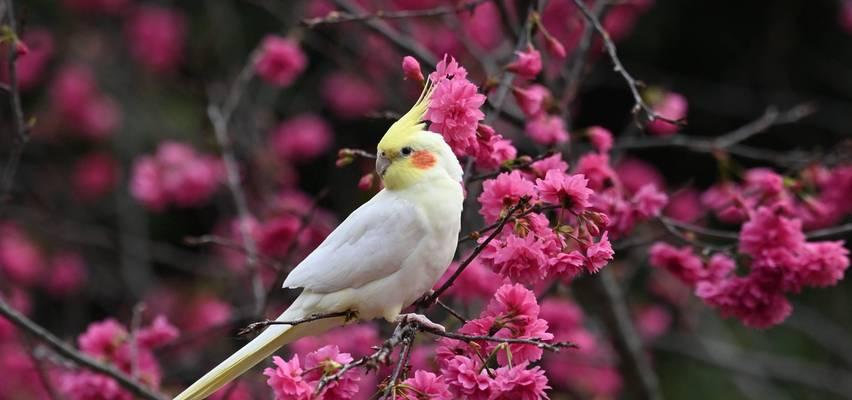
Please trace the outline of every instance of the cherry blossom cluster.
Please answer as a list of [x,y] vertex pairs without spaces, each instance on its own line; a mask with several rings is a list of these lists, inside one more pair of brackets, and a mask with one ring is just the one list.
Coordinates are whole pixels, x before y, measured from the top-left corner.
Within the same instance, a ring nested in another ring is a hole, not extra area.
[[[136,332],[129,332],[127,328],[115,320],[110,319],[90,324],[86,331],[78,337],[77,344],[82,352],[98,360],[106,362],[127,373],[136,375],[142,383],[155,389],[159,387],[162,375],[160,366],[154,355],[153,350],[166,344],[177,338],[180,332],[163,317],[158,315],[148,326],[142,327]],[[111,378],[88,371],[62,371],[59,376],[59,387],[68,398],[74,400],[86,400],[94,398],[119,399],[133,399],[132,395],[122,388]]]
[[[528,172],[516,171],[502,173],[495,178],[483,181],[483,190],[478,199],[481,206],[480,213],[488,223],[492,223],[502,218],[511,218],[510,229],[505,230],[487,245],[481,256],[482,261],[500,275],[515,281],[531,284],[550,278],[572,279],[583,271],[595,274],[613,258],[614,253],[608,238],[609,219],[607,215],[592,208],[591,198],[594,192],[589,186],[589,180],[582,174],[570,174],[566,172],[568,165],[557,155],[532,163]],[[523,201],[531,201],[535,206],[517,215],[509,215],[518,203]],[[551,220],[542,210],[546,207],[554,209],[555,226],[551,226]]]
[[199,153],[189,145],[172,141],[164,141],[158,148],[155,154],[141,157],[135,161],[130,186],[130,190],[133,196],[149,209],[157,211],[165,209],[169,205],[180,207],[189,207],[201,205],[208,200],[224,180],[223,164],[219,158]]
[[[849,212],[850,168],[846,165],[831,169],[821,168],[806,170],[800,179],[785,178],[767,169],[754,169],[747,172],[741,184],[725,183],[709,189],[701,198],[720,220],[730,223],[741,223],[736,247],[737,258],[720,251],[707,258],[695,254],[691,246],[677,248],[665,243],[657,243],[650,250],[650,261],[653,266],[665,269],[693,288],[697,296],[726,316],[734,317],[753,327],[768,327],[784,321],[793,311],[786,294],[799,292],[805,287],[822,287],[834,285],[842,278],[850,263],[849,252],[842,241],[822,241],[808,240],[802,229],[806,226],[819,226],[836,221]],[[820,173],[823,179],[833,178],[831,184],[815,180]],[[736,273],[745,269],[746,273]]]

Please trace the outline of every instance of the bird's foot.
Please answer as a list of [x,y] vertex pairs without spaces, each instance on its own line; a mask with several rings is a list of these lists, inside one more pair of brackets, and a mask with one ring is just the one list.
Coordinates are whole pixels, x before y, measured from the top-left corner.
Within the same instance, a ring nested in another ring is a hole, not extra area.
[[396,319],[396,323],[403,323],[412,321],[417,323],[428,330],[436,330],[442,332],[446,331],[445,327],[430,320],[425,316],[421,314],[411,313],[406,314],[400,314]]

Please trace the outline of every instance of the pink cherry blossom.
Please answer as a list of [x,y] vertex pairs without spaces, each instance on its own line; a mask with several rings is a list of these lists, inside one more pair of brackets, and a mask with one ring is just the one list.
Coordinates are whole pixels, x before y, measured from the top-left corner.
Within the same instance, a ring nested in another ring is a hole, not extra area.
[[271,133],[271,146],[278,157],[297,162],[308,161],[326,152],[331,145],[333,133],[328,123],[320,117],[313,114],[304,114],[281,122]]
[[802,232],[800,220],[786,217],[780,214],[780,210],[764,207],[760,207],[751,219],[742,226],[739,243],[739,251],[749,255],[761,262],[773,266],[780,264],[787,264],[793,262],[794,252],[802,247],[806,238]]
[[604,232],[599,241],[588,246],[585,251],[588,262],[585,268],[591,273],[596,273],[613,259],[614,253],[611,244],[608,239],[608,232]]
[[550,91],[544,85],[534,84],[525,88],[515,87],[512,88],[512,92],[517,103],[523,113],[528,117],[533,117],[537,116],[543,112],[545,107],[551,98]]
[[646,219],[660,214],[663,208],[668,203],[668,198],[665,194],[658,190],[656,186],[649,184],[643,186],[636,192],[631,201],[635,211],[639,216],[641,218]]
[[525,131],[531,139],[537,143],[544,145],[552,145],[565,142],[569,139],[569,134],[564,125],[564,120],[560,117],[556,115],[540,115],[526,122]]
[[220,159],[198,153],[189,145],[177,142],[167,141],[160,144],[156,154],[151,156],[142,156],[135,161],[130,185],[132,195],[151,210],[158,211],[171,204],[181,207],[189,207],[203,204],[218,188],[224,179],[224,170]]
[[610,165],[609,157],[607,154],[593,153],[587,153],[580,157],[577,164],[575,172],[584,175],[589,181],[589,186],[592,190],[599,191],[606,187],[611,186],[618,180],[614,171]]
[[479,122],[484,118],[484,114],[479,108],[484,104],[486,97],[478,92],[474,84],[462,78],[454,77],[450,79],[445,79],[438,82],[432,94],[431,101],[423,119],[431,121],[430,130],[441,134],[456,154],[474,154],[477,146],[476,133]]
[[590,207],[589,197],[593,194],[592,190],[587,187],[589,181],[582,174],[570,175],[555,170],[547,171],[545,179],[537,179],[536,185],[541,201],[552,204],[561,206],[575,213],[580,213],[588,207]]
[[92,200],[100,198],[111,191],[116,185],[118,178],[118,173],[119,163],[108,153],[99,152],[86,155],[81,158],[75,163],[73,173],[72,180],[74,193],[78,198],[86,200]]
[[57,74],[50,89],[51,103],[61,119],[68,124],[69,131],[87,139],[102,140],[111,135],[121,122],[121,112],[116,103],[109,97],[100,92],[90,68],[79,65],[62,67]]
[[169,322],[167,318],[163,315],[158,315],[150,325],[139,330],[136,334],[136,339],[139,346],[149,349],[159,347],[176,339],[179,335],[179,330]]
[[706,272],[702,260],[694,254],[691,247],[685,246],[679,249],[663,242],[657,242],[649,249],[650,265],[654,267],[665,269],[686,283],[691,285],[703,280],[706,276]]
[[619,162],[615,169],[622,185],[628,192],[635,193],[641,189],[645,185],[652,185],[661,190],[665,188],[665,181],[662,175],[658,169],[649,163],[638,158],[626,157]]
[[260,44],[255,57],[254,65],[256,74],[268,83],[276,86],[283,87],[291,85],[295,80],[307,67],[307,59],[296,41],[276,35],[267,35]]
[[109,377],[84,370],[78,372],[63,374],[60,380],[59,389],[62,393],[64,397],[70,400],[130,400],[134,397],[122,388],[116,381]]
[[506,161],[515,159],[517,156],[517,150],[510,140],[504,138],[495,132],[490,126],[483,124],[479,124],[477,131],[477,141],[476,166],[482,169],[493,169],[497,168]]
[[532,182],[524,178],[520,172],[516,170],[508,173],[502,173],[493,179],[486,180],[483,184],[483,190],[478,200],[481,205],[480,213],[487,221],[492,222],[497,220],[501,214],[518,202],[521,198],[526,197],[533,198],[535,195],[535,187]]
[[796,276],[806,285],[820,287],[835,285],[838,281],[842,279],[846,270],[850,266],[849,251],[844,246],[843,241],[826,241],[822,242],[807,243],[803,247],[803,258],[800,262],[795,271]]
[[[312,382],[317,382],[325,375],[334,373],[345,364],[354,361],[349,353],[341,353],[336,345],[328,345],[306,355],[304,365],[305,371],[302,378]],[[350,399],[358,392],[359,388],[358,384],[360,376],[358,371],[352,370],[345,374],[339,379],[332,382],[323,389],[323,397],[331,399]]]
[[693,222],[699,219],[705,212],[701,205],[700,194],[697,190],[689,188],[680,190],[672,194],[670,199],[664,211],[664,214],[676,220],[683,222]]
[[[666,92],[658,103],[654,105],[653,109],[655,113],[670,120],[676,120],[684,119],[687,113],[688,105],[686,98],[678,93],[670,92]],[[647,127],[649,132],[655,135],[662,136],[666,136],[674,134],[679,130],[678,126],[669,122],[660,119],[656,119],[649,123]]]
[[792,311],[792,307],[783,293],[776,273],[753,273],[746,277],[736,277],[721,281],[717,283],[701,282],[696,286],[696,295],[709,305],[719,309],[720,313],[726,317],[735,317],[743,321],[745,325],[756,328],[765,328],[779,323],[788,317]]
[[558,153],[553,155],[532,163],[530,167],[535,174],[535,177],[542,178],[546,176],[547,172],[552,170],[560,172],[564,172],[568,170],[569,164],[562,159],[562,153]]
[[544,250],[544,244],[533,235],[528,235],[524,237],[520,237],[513,235],[509,235],[502,241],[493,240],[482,253],[480,257],[491,266],[495,272],[514,281],[529,283],[534,283],[544,278],[547,274],[548,258]]
[[313,396],[313,388],[304,380],[302,376],[304,372],[300,366],[298,355],[294,355],[290,361],[286,361],[275,355],[272,360],[276,367],[274,368],[266,368],[263,373],[268,378],[266,382],[272,389],[275,395],[276,400],[283,400],[287,399],[298,400],[310,400]]
[[645,306],[636,313],[636,326],[640,336],[646,341],[650,341],[665,334],[670,329],[672,321],[672,316],[665,308],[659,305]]
[[513,367],[504,367],[496,369],[495,385],[498,391],[498,395],[493,399],[506,400],[511,400],[515,399],[524,400],[535,400],[547,398],[545,391],[550,388],[547,384],[548,380],[543,370],[539,367],[527,368],[527,363],[523,362]]
[[37,284],[45,267],[45,261],[40,249],[36,245],[17,225],[9,223],[0,223],[0,271],[12,281],[24,286],[31,286]]
[[55,254],[51,259],[47,276],[48,278],[45,284],[45,288],[49,291],[51,295],[63,297],[77,293],[85,283],[87,278],[87,272],[83,258],[77,253],[65,251]]
[[531,46],[524,51],[519,51],[515,52],[517,58],[512,63],[507,66],[507,70],[517,74],[520,78],[530,80],[534,79],[542,71],[542,62],[540,52]]
[[425,398],[432,400],[451,400],[453,397],[449,390],[449,386],[444,382],[443,377],[438,376],[433,373],[427,371],[417,370],[411,377],[402,382],[402,392],[399,398],[407,400],[417,400]]
[[485,370],[479,367],[475,361],[467,357],[458,355],[452,358],[441,368],[441,372],[450,385],[451,389],[457,397],[475,400],[484,400],[491,399],[494,383]]
[[85,332],[78,337],[78,346],[84,352],[92,356],[110,359],[114,356],[122,343],[126,340],[128,333],[125,327],[114,319],[109,318],[103,321],[90,324]]
[[452,57],[445,53],[443,59],[436,64],[436,71],[429,75],[429,79],[435,84],[444,79],[454,79],[467,80],[467,70],[462,66]]
[[602,153],[606,153],[610,151],[613,145],[613,137],[611,132],[605,128],[598,126],[593,126],[586,129],[586,133],[588,136],[590,141],[597,151]]
[[376,111],[383,103],[382,97],[375,87],[356,75],[340,72],[328,74],[321,86],[321,96],[331,110],[338,116],[345,119],[359,118],[372,111]]
[[125,26],[129,50],[134,59],[147,69],[153,72],[163,73],[173,71],[183,59],[185,49],[186,23],[184,15],[175,9],[150,5],[145,5],[136,9]]

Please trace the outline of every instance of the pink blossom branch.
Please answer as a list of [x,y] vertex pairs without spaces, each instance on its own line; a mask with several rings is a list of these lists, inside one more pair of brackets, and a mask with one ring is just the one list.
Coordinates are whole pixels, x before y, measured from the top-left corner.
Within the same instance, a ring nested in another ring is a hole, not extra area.
[[[6,66],[8,71],[8,83],[7,90],[11,99],[11,109],[13,116],[12,122],[13,126],[13,144],[0,181],[0,201],[4,200],[10,195],[16,171],[25,147],[29,140],[29,128],[25,122],[18,86],[16,64],[17,52],[15,48],[15,43],[9,43]],[[18,40],[14,5],[12,0],[6,0],[6,13],[12,42]]]
[[473,176],[468,181],[472,182],[489,179],[496,177],[502,173],[511,171],[517,169],[524,169],[529,168],[532,164],[536,162],[552,156],[556,153],[551,150],[533,157],[523,156],[507,162],[496,171]]
[[263,284],[260,269],[257,262],[258,258],[257,246],[249,230],[249,221],[251,217],[248,207],[245,193],[242,188],[238,161],[228,131],[229,122],[241,99],[245,89],[253,74],[253,62],[254,56],[252,55],[235,80],[221,108],[216,106],[211,102],[208,106],[207,113],[213,127],[216,139],[220,147],[226,172],[227,183],[237,209],[239,229],[245,251],[247,267],[252,274],[252,288],[256,314],[260,315],[265,305],[266,294]]
[[467,342],[483,341],[487,341],[499,343],[514,344],[521,344],[532,345],[544,350],[554,352],[558,352],[563,348],[579,348],[579,346],[570,342],[557,342],[549,343],[540,338],[505,338],[482,335],[469,335],[452,332],[447,332],[425,327],[419,327],[420,330],[434,335]]
[[637,119],[640,112],[645,112],[648,121],[660,120],[677,125],[686,125],[686,120],[675,120],[667,118],[656,113],[643,99],[638,88],[644,84],[637,80],[626,70],[617,54],[617,49],[614,43],[596,15],[591,12],[583,0],[572,0],[581,11],[588,23],[592,25],[595,30],[603,40],[605,49],[614,66],[615,72],[619,73],[626,82],[635,102],[632,112]]
[[342,12],[334,11],[323,17],[319,17],[302,20],[302,24],[310,28],[314,28],[319,25],[363,21],[377,19],[399,19],[442,16],[448,14],[453,14],[467,12],[472,12],[480,5],[490,0],[474,0],[461,3],[453,7],[446,6],[420,10],[412,10],[392,11],[380,10],[373,13],[367,13],[355,14],[347,12]]
[[0,297],[0,315],[27,334],[44,343],[58,354],[72,361],[76,364],[98,373],[108,376],[137,397],[148,400],[163,400],[164,397],[117,369],[92,358],[76,350],[64,343],[58,338],[36,323],[14,309]]

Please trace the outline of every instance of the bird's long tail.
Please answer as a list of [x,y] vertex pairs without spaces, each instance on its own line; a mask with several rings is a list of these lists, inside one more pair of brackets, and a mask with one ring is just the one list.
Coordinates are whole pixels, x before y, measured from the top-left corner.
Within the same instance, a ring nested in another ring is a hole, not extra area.
[[[300,338],[322,332],[345,323],[345,317],[322,319],[294,326],[286,325],[271,325],[258,336],[209,372],[177,396],[173,400],[201,400],[207,397],[272,354],[281,347]],[[306,313],[292,307],[279,316],[277,320],[282,321],[292,321],[307,317]]]

